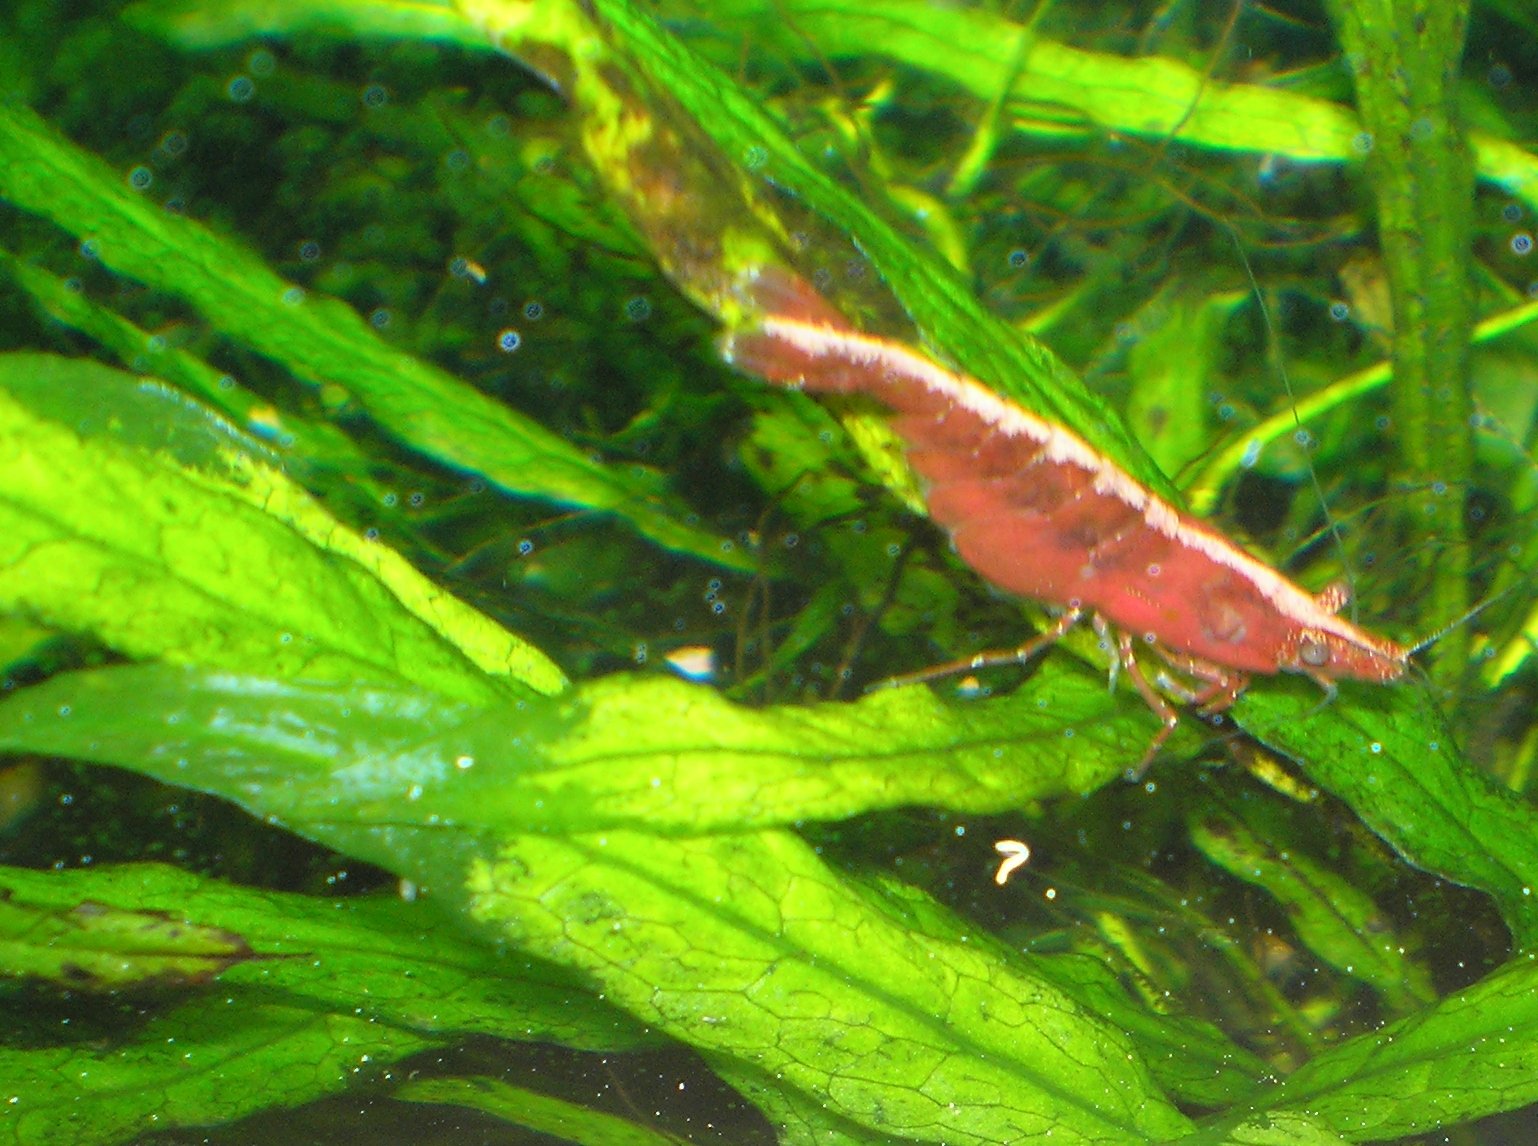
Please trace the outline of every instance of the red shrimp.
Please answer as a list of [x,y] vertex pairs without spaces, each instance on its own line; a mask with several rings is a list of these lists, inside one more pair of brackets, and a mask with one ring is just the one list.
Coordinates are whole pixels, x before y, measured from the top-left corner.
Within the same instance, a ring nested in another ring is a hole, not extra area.
[[1201,521],[1171,505],[1072,432],[1003,398],[975,379],[945,368],[914,349],[858,331],[807,283],[784,272],[760,269],[747,279],[743,292],[756,319],[722,339],[726,361],[749,374],[816,393],[861,393],[893,411],[912,466],[925,481],[930,517],[948,529],[959,555],[991,585],[1059,610],[1059,620],[1036,640],[1011,654],[984,654],[967,663],[975,667],[1028,657],[1088,615],[1113,646],[1113,671],[1123,668],[1163,724],[1136,771],[1146,767],[1178,723],[1176,711],[1145,677],[1137,661],[1139,643],[1171,671],[1158,675],[1160,685],[1209,716],[1231,707],[1253,674],[1303,673],[1332,693],[1339,678],[1389,683],[1406,673],[1410,651],[1337,615],[1348,596],[1341,586],[1311,594]]

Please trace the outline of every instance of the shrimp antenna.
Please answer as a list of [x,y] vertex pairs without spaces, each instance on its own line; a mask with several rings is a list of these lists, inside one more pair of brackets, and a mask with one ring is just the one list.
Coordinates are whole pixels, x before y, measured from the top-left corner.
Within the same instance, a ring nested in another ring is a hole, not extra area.
[[[1266,337],[1266,346],[1271,365],[1279,377],[1291,406],[1295,431],[1295,439],[1303,449],[1310,484],[1324,517],[1325,529],[1341,562],[1348,581],[1354,583],[1355,575],[1339,524],[1330,508],[1328,499],[1306,448],[1308,434],[1298,413],[1298,399],[1281,352],[1280,336],[1264,291],[1245,250],[1237,229],[1224,220],[1224,225],[1235,248],[1259,309]],[[1355,600],[1349,602],[1350,616],[1355,616]]]
[[1514,591],[1523,582],[1519,580],[1514,582],[1501,591],[1477,604],[1460,616],[1407,649],[1405,654],[1407,658],[1416,655],[1437,642],[1451,632],[1468,622],[1492,605],[1500,601]]

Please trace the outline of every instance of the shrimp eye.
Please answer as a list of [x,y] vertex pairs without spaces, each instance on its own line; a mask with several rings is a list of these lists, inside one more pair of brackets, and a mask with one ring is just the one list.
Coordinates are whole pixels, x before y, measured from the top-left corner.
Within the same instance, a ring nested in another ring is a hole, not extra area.
[[1331,653],[1328,644],[1322,640],[1312,637],[1304,637],[1300,642],[1298,649],[1298,657],[1302,664],[1315,668],[1320,668],[1328,665],[1331,659]]

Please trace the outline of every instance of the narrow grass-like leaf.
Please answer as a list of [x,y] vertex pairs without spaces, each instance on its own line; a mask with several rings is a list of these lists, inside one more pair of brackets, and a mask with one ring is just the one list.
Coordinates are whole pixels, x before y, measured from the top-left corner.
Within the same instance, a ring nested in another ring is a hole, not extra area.
[[506,695],[510,681],[549,692],[562,687],[565,678],[543,655],[429,582],[392,551],[342,527],[267,461],[261,448],[178,395],[90,362],[21,354],[0,357],[0,605],[95,638],[126,655],[293,676],[394,680],[473,700]]
[[98,159],[72,146],[27,109],[0,105],[0,195],[18,208],[44,216],[88,243],[104,266],[184,298],[222,332],[281,364],[305,382],[338,385],[357,399],[379,424],[402,441],[450,467],[480,473],[509,492],[615,512],[652,540],[719,564],[744,567],[744,555],[682,522],[682,512],[669,505],[659,476],[636,468],[607,468],[529,418],[503,406],[442,371],[384,344],[349,305],[287,284],[243,246],[185,218],[155,209]]
[[[1171,487],[1107,406],[1088,392],[1049,349],[999,320],[976,301],[961,276],[935,255],[920,250],[805,157],[758,101],[660,27],[651,15],[625,0],[599,0],[591,17],[560,3],[512,4],[499,0],[460,0],[460,8],[508,51],[552,67],[558,59],[590,123],[590,150],[620,199],[639,212],[648,200],[636,190],[664,173],[643,170],[654,157],[644,150],[655,139],[703,137],[736,176],[751,168],[755,180],[788,191],[870,261],[926,337],[966,369],[1035,410],[1071,427],[1160,491],[1171,494]],[[664,266],[675,249],[691,252],[697,246],[722,248],[722,260],[763,258],[768,236],[795,231],[765,196],[743,191],[733,213],[714,203],[695,220],[675,209],[668,225],[680,234],[653,233]],[[698,300],[730,322],[740,319],[727,283],[749,265],[714,265],[691,282],[688,269],[673,272]],[[739,257],[729,246],[732,229],[750,226],[756,212],[764,226]],[[608,124],[621,115],[632,126],[617,133]]]
[[394,1096],[409,1102],[456,1105],[482,1111],[506,1122],[580,1146],[680,1146],[680,1139],[621,1118],[491,1078],[482,1077],[461,1079],[436,1079],[406,1083]]
[[[874,52],[910,67],[944,77],[982,102],[994,101],[1007,86],[1016,130],[1032,135],[1075,138],[1092,131],[1212,149],[1276,155],[1302,162],[1357,163],[1370,144],[1351,108],[1283,87],[1220,81],[1185,61],[1159,56],[1133,57],[1085,50],[1035,35],[1023,62],[1014,57],[1023,26],[988,9],[933,5],[922,0],[885,0],[879,5],[830,5],[818,0],[729,0],[712,8],[717,20],[731,20],[758,44],[773,43],[793,58],[860,58]],[[1506,138],[1475,132],[1471,139],[1482,177],[1531,204],[1538,204],[1538,156]],[[723,44],[736,45],[738,38],[721,37]]]
[[1399,940],[1369,895],[1326,866],[1310,858],[1270,844],[1236,816],[1210,814],[1191,824],[1193,841],[1209,859],[1229,873],[1274,897],[1286,912],[1301,941],[1324,962],[1372,986],[1396,1012],[1404,1012],[1436,998],[1427,970],[1405,954]]
[[127,370],[164,380],[210,405],[237,425],[309,463],[352,474],[366,473],[369,464],[362,448],[334,426],[280,411],[191,353],[169,346],[57,277],[0,251],[0,266],[53,318],[85,333],[112,352]]

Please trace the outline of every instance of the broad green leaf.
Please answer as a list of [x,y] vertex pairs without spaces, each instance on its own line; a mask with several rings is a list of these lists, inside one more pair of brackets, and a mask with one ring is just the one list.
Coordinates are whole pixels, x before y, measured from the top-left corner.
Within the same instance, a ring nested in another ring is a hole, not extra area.
[[1349,695],[1321,710],[1319,698],[1306,688],[1254,690],[1242,700],[1242,722],[1264,742],[1301,762],[1308,777],[1346,802],[1363,821],[1415,866],[1494,895],[1520,945],[1538,938],[1538,911],[1532,892],[1538,885],[1538,811],[1465,761],[1444,719],[1423,686],[1409,682],[1389,687],[1351,686]]
[[728,566],[743,567],[743,555],[683,523],[656,474],[604,466],[536,422],[497,403],[432,365],[390,348],[373,333],[363,318],[341,301],[308,293],[282,280],[245,247],[188,219],[154,208],[101,161],[69,144],[26,108],[0,105],[0,196],[20,209],[44,216],[81,239],[106,267],[184,298],[224,334],[271,358],[313,386],[335,385],[356,399],[376,422],[405,443],[452,468],[480,473],[509,492],[615,512],[645,535],[662,544]]
[[438,1079],[409,1082],[398,1090],[394,1097],[411,1102],[456,1105],[478,1110],[512,1124],[580,1146],[679,1146],[680,1139],[615,1116],[490,1078],[481,1077],[460,1079]]
[[820,1097],[787,1087],[769,1074],[752,1070],[723,1056],[706,1056],[715,1070],[765,1115],[775,1129],[777,1146],[889,1146],[892,1138],[880,1130],[863,1127],[832,1111]]
[[[146,666],[59,677],[0,704],[0,744],[117,762],[232,798],[263,817],[280,819],[323,841],[426,882],[451,901],[468,867],[481,872],[508,830],[583,832],[613,824],[602,837],[582,836],[569,848],[595,848],[628,871],[635,898],[625,900],[619,875],[612,875],[628,916],[655,920],[657,885],[671,886],[678,855],[707,844],[627,830],[622,824],[695,831],[850,814],[866,806],[923,801],[1002,809],[1064,777],[1034,776],[1046,758],[1001,751],[1003,729],[1020,724],[1027,713],[1002,701],[945,708],[923,691],[907,691],[931,703],[916,713],[901,691],[878,694],[859,704],[757,714],[735,709],[704,689],[665,679],[594,684],[577,707],[530,699],[519,709],[477,711],[401,694],[250,682]],[[827,868],[807,851],[800,881],[821,880],[843,905],[841,926],[856,931],[859,911],[874,913],[894,944],[904,930],[908,970],[874,969],[858,990],[873,994],[876,980],[913,974],[936,944],[1000,966],[976,985],[982,1010],[1033,1009],[1009,976],[1020,976],[1058,1002],[1041,1003],[1053,1015],[1069,1000],[1086,1021],[1127,1026],[1159,1076],[1180,1090],[1237,1093],[1258,1067],[1207,1028],[1145,1014],[1082,960],[1025,962],[976,938],[923,897],[898,885],[859,886]],[[669,1022],[614,988],[604,995],[675,1036],[758,1069],[781,1070],[743,1052],[741,1043],[702,1039],[696,1024]],[[522,946],[587,973],[593,968],[578,952],[540,935],[522,936],[522,914],[488,914],[483,904],[474,912]],[[737,881],[761,866],[752,838],[732,836],[713,875],[705,858],[693,862],[691,880]],[[755,950],[763,924],[714,918],[707,900],[688,897],[682,908],[704,913],[699,926],[744,930],[737,942]],[[700,966],[661,961],[654,969],[659,990],[699,991]],[[871,1085],[905,1092],[919,1084],[904,1059]],[[806,937],[820,962],[834,961],[834,929]],[[783,1045],[793,1034],[776,1026],[733,1036]],[[864,955],[846,951],[841,964],[847,973],[863,965]],[[1023,1109],[1040,1113],[1043,1098],[1026,1096]],[[542,834],[527,842],[555,848],[556,837]],[[950,756],[923,744],[949,741]],[[784,934],[790,950],[802,941],[798,933]],[[844,1117],[862,1118],[858,1102]],[[999,786],[1012,778],[1024,792]]]
[[43,980],[66,989],[105,990],[163,984],[194,984],[213,977],[236,962],[253,958],[253,952],[241,935],[218,928],[193,924],[168,913],[116,908],[87,898],[65,907],[39,903],[15,895],[0,869],[0,884],[8,894],[0,899],[0,973],[10,977]]
[[1421,1133],[1538,1101],[1538,965],[1526,954],[1485,979],[1412,1016],[1350,1040],[1317,1056],[1276,1088],[1253,1100],[1256,1110],[1309,1115],[1351,1141],[1377,1141]]
[[[1221,1106],[1243,1096],[1268,1069],[1263,1060],[1244,1051],[1211,1025],[1177,1014],[1157,1013],[1136,1002],[1103,962],[1083,956],[1067,954],[1052,956],[1024,956],[1023,965],[1032,974],[1054,985],[1078,1004],[1128,1034],[1161,1087],[1182,1102],[1203,1107]],[[891,910],[900,910],[912,933],[942,943],[978,944],[985,941],[926,895],[894,879],[874,877],[865,882]],[[1023,958],[1015,953],[998,951],[1000,964],[1008,964]]]
[[90,362],[18,353],[0,359],[0,606],[26,612],[57,627],[89,635],[125,655],[285,675],[396,680],[475,700],[506,694],[511,682],[551,692],[563,686],[564,677],[543,655],[417,574],[399,555],[344,528],[274,467],[261,449],[185,398]]
[[[124,925],[141,918],[151,925],[145,936],[152,939],[178,924],[187,929],[186,944],[205,934],[234,936],[247,948],[239,959],[224,958],[219,988],[235,1007],[256,997],[288,1001],[320,1013],[363,1014],[382,1025],[455,1039],[472,1034],[553,1043],[585,1050],[626,1050],[660,1041],[543,959],[517,957],[475,941],[426,896],[410,902],[393,896],[326,898],[245,888],[164,865],[139,863],[53,873],[0,866],[0,892],[36,914],[40,925],[7,941],[7,971],[35,977],[69,952],[55,950],[50,920],[97,914]],[[135,934],[120,927],[100,945],[106,953],[121,947],[143,969]]]
[[1284,1112],[1269,1112],[1233,1130],[1221,1140],[1227,1146],[1334,1146],[1351,1140],[1331,1131],[1317,1119],[1306,1113]]
[[209,791],[300,828],[345,822],[518,831],[589,831],[625,826],[669,833],[692,833],[840,818],[878,809],[920,804],[969,812],[1004,811],[1053,796],[1086,793],[1119,776],[1141,748],[1147,721],[1114,715],[1111,697],[1087,672],[1044,665],[1029,690],[987,702],[947,702],[922,688],[880,691],[860,701],[758,711],[729,703],[709,688],[665,676],[604,678],[556,700],[531,696],[490,707],[451,702],[420,691],[279,681],[159,666],[122,667],[58,676],[0,703],[0,747],[115,763],[171,783]]
[[205,1126],[233,1120],[258,1111],[296,1106],[326,1095],[435,1043],[434,1039],[350,1013],[333,1013],[269,1000],[234,998],[215,993],[203,996],[155,1018],[119,1045],[104,1049],[93,1042],[63,1043],[34,1050],[0,1043],[0,1133],[15,1142],[67,1146],[135,1140],[162,1128]]
[[1154,1084],[1124,1036],[1025,966],[1006,964],[993,944],[914,936],[904,908],[838,879],[803,841],[780,831],[665,840],[621,830],[594,836],[525,836],[508,839],[491,855],[472,864],[468,886],[471,913],[523,948],[549,949],[556,959],[586,970],[626,1009],[714,1054],[730,1055],[824,1100],[831,1112],[899,1139],[971,1143],[1026,1140],[1047,1133],[1064,1142],[1119,1142],[1173,1138],[1189,1127]]

